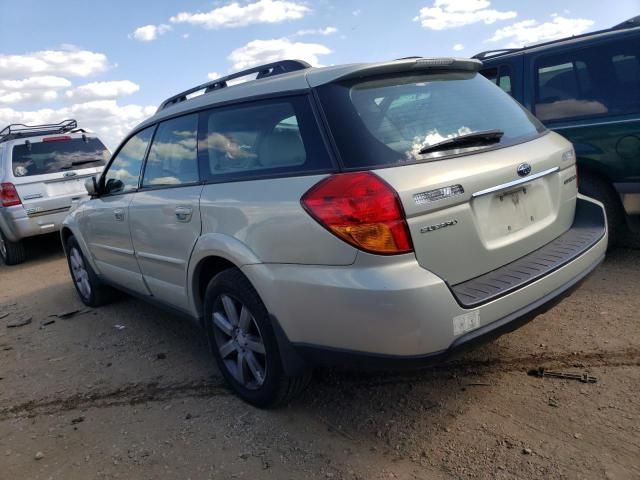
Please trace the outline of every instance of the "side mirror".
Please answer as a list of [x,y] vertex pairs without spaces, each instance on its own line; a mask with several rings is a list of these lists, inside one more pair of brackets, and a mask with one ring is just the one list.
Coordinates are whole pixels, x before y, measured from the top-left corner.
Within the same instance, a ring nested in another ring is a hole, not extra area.
[[98,195],[98,185],[95,177],[93,176],[92,176],[85,181],[85,188],[87,191],[90,197],[93,197]]

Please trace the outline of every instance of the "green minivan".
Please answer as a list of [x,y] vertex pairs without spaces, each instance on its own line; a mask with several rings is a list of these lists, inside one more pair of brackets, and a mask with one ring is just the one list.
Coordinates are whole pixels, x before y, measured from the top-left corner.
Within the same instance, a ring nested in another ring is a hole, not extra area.
[[579,168],[579,188],[582,193],[600,200],[605,206],[608,218],[611,246],[619,241],[629,228],[636,231],[640,220],[640,15],[612,28],[523,48],[483,52],[473,57],[484,61],[481,73],[519,101],[549,128],[561,134],[574,144]]

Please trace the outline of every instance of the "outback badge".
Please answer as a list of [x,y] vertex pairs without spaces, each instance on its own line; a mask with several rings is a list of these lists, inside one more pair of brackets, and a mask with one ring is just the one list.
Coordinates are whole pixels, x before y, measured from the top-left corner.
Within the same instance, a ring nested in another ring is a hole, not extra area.
[[453,219],[441,223],[420,228],[420,233],[424,234],[429,232],[456,225],[459,221],[457,219]]
[[517,174],[521,177],[525,177],[531,173],[532,168],[530,164],[526,163],[521,163],[517,168]]

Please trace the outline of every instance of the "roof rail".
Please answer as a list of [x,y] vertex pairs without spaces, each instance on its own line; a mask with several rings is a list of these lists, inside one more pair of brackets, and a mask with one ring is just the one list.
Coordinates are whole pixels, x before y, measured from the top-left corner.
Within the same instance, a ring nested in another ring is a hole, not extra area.
[[477,54],[470,58],[473,58],[481,60],[487,58],[491,56],[514,52],[523,49],[521,48],[506,48],[502,49],[497,49],[484,51]]
[[227,81],[246,76],[253,73],[257,73],[256,79],[261,79],[285,73],[306,69],[312,66],[306,62],[301,60],[283,60],[263,65],[240,71],[194,87],[171,97],[162,102],[157,111],[158,112],[170,106],[187,100],[187,96],[197,92],[203,90],[205,94],[215,90],[227,87]]
[[633,17],[621,23],[616,25],[611,28],[613,30],[632,28],[640,26],[640,15]]
[[30,125],[20,124],[11,124],[1,130],[0,131],[0,143],[13,139],[59,133],[65,133],[77,129],[77,121],[74,119],[67,119],[55,124]]
[[509,48],[494,50],[490,50],[479,53],[471,57],[482,60],[490,57],[499,56],[518,51],[547,46],[563,42],[569,40],[573,40],[614,31],[640,27],[640,15],[631,18],[623,22],[612,27],[600,30],[587,32],[582,34],[570,36],[530,45],[519,48]]

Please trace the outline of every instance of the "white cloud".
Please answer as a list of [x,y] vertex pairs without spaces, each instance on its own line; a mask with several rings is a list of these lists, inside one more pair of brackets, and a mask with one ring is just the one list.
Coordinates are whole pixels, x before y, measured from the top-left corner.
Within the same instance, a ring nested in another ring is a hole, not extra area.
[[424,28],[435,30],[442,30],[452,28],[460,27],[480,22],[490,24],[500,20],[504,20],[513,18],[517,16],[517,12],[513,11],[500,11],[490,8],[490,0],[435,0],[432,7],[425,7],[420,10],[418,15],[412,20],[419,21]]
[[296,36],[313,35],[321,35],[326,36],[335,34],[338,30],[337,28],[330,26],[326,27],[317,29],[312,29],[300,30],[296,32]]
[[228,58],[232,63],[232,69],[237,70],[249,68],[253,66],[285,59],[297,59],[304,60],[314,65],[321,65],[317,56],[332,53],[329,48],[321,44],[314,43],[292,42],[286,38],[263,40],[254,40],[239,48],[232,51]]
[[588,30],[595,22],[591,20],[582,18],[576,18],[572,19],[559,16],[554,16],[551,21],[542,23],[535,20],[525,20],[497,30],[492,37],[485,41],[490,42],[510,41],[505,46],[511,48],[515,48],[537,43],[543,41],[552,40],[582,33]]
[[19,80],[0,80],[0,104],[10,104],[32,102],[50,101],[57,98],[57,91],[62,88],[66,88],[71,86],[71,82],[65,78],[54,76],[34,76]]
[[215,80],[221,77],[223,75],[221,75],[217,72],[211,72],[207,74],[207,78],[210,80]]
[[142,26],[136,29],[129,37],[139,41],[145,42],[149,42],[154,40],[158,37],[173,29],[170,25],[163,24],[157,25],[150,24],[148,25]]
[[0,54],[0,70],[3,78],[23,78],[31,76],[58,75],[84,77],[107,70],[109,66],[106,55],[86,50],[82,50],[67,45],[65,49],[55,50],[43,50],[20,55],[8,55]]
[[260,23],[277,23],[282,21],[299,19],[311,11],[309,7],[295,1],[285,0],[258,0],[245,5],[235,2],[214,9],[205,13],[198,13],[182,12],[170,18],[171,23],[187,23],[204,27],[208,29],[243,26]]
[[132,94],[136,92],[140,89],[139,85],[129,80],[122,80],[120,81],[104,81],[88,83],[67,91],[65,93],[66,98],[78,102],[86,102],[95,100],[110,99],[114,99],[123,96]]
[[78,120],[79,126],[95,131],[102,139],[105,144],[113,150],[130,130],[136,125],[155,112],[156,106],[143,106],[134,104],[121,106],[114,100],[100,100],[77,104],[57,109],[42,109],[30,111],[19,111],[9,108],[0,108],[0,125],[4,126],[10,123],[39,124],[46,123],[56,123],[67,118],[74,118]]
[[457,44],[456,44],[452,47],[454,51],[460,51],[464,50],[464,45],[459,43]]

